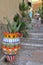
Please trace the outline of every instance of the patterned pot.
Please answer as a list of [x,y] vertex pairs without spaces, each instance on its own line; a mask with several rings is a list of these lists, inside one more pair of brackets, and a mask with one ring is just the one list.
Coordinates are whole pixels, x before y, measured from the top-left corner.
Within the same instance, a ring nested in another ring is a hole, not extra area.
[[4,36],[2,45],[2,49],[4,53],[4,54],[11,55],[16,54],[19,48],[20,39],[17,33],[4,33]]
[[[6,56],[8,60],[9,60],[11,57],[13,61],[15,57],[14,54],[15,56],[20,48],[19,43],[20,45],[20,34],[16,32],[17,33],[12,33],[4,32],[4,37],[2,41],[3,41],[2,44],[2,49],[4,54],[6,55],[8,56]],[[13,57],[12,58],[12,56],[13,56]]]

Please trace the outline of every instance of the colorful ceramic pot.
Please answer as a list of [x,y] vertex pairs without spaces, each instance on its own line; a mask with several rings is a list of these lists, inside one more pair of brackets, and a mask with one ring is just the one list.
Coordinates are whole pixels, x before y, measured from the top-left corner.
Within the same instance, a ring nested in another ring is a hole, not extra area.
[[7,55],[12,55],[17,54],[17,52],[20,47],[19,48],[20,41],[20,37],[19,39],[20,35],[20,34],[16,32],[17,33],[12,33],[4,32],[4,36],[2,46],[3,53]]
[[20,42],[20,37],[23,36],[23,35],[17,32],[16,33],[12,33],[4,32],[4,37],[2,41],[3,41],[2,44],[2,48],[3,52],[6,56],[6,59],[11,62],[14,61],[17,53],[20,48],[20,44],[19,46]]

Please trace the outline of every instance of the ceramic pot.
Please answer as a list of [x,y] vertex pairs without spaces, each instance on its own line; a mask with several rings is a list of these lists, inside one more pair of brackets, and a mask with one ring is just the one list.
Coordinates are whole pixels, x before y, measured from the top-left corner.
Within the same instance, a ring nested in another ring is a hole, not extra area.
[[16,54],[19,48],[20,38],[19,39],[18,34],[14,33],[4,33],[4,36],[2,45],[2,49],[4,53],[4,54],[11,55]]
[[[4,54],[7,55],[6,57],[8,61],[12,61],[11,60],[11,59],[14,60],[15,58],[15,56],[20,48],[19,43],[20,45],[20,38],[18,34],[19,33],[12,33],[4,32],[4,37],[2,41],[3,41],[2,44],[2,49]],[[10,60],[9,60],[9,59],[10,59]]]

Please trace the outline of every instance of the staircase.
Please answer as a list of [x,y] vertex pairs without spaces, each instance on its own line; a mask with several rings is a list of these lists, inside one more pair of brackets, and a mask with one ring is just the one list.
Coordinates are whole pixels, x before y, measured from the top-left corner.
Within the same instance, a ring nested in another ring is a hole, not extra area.
[[37,27],[33,26],[33,30],[29,30],[28,33],[29,31],[29,37],[24,39],[24,38],[21,40],[25,42],[22,42],[22,45],[26,45],[37,46],[43,47],[43,25],[40,24],[40,27]]

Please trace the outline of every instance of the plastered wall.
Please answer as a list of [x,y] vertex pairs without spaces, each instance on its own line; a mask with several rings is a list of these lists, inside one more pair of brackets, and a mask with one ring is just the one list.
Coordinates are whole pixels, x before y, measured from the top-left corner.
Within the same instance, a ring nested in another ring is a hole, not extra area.
[[[12,19],[14,15],[18,12],[19,12],[19,7],[18,9],[19,3],[23,0],[0,0],[0,20],[4,19],[2,18],[6,16],[10,18],[11,19]],[[3,20],[3,22],[4,22],[4,21]]]

